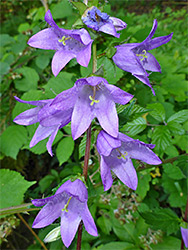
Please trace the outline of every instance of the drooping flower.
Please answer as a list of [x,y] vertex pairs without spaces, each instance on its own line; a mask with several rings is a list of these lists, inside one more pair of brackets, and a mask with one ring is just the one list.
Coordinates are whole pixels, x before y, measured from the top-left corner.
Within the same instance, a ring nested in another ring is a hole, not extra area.
[[43,30],[39,32],[30,38],[28,42],[29,45],[36,48],[51,50],[57,50],[52,60],[52,72],[56,77],[61,70],[71,59],[76,58],[78,63],[83,66],[87,67],[91,57],[91,47],[93,40],[91,40],[89,33],[85,29],[73,30],[68,30],[60,28],[58,26],[53,19],[50,10],[48,10],[45,15],[45,20],[51,27]]
[[121,37],[119,36],[121,35],[116,32],[125,29],[127,25],[126,23],[119,19],[114,17],[110,17],[107,13],[103,13],[98,9],[96,7],[92,6],[91,8],[87,9],[83,16],[82,17],[82,21],[90,28],[94,29],[94,30],[103,32],[114,36],[118,38]]
[[[26,101],[22,100],[17,97],[15,97],[16,100],[22,103],[26,103],[32,105],[37,106],[37,107],[30,109],[27,110],[18,115],[14,120],[14,122],[20,125],[24,125],[27,126],[39,122],[39,125],[30,143],[30,147],[31,147],[35,146],[38,142],[48,137],[49,137],[49,139],[46,145],[48,151],[51,156],[53,156],[52,149],[52,144],[54,140],[59,129],[66,125],[70,122],[72,113],[72,110],[62,111],[58,111],[54,109],[49,109],[49,107],[53,99],[34,101]],[[46,109],[44,110],[49,110],[48,115],[46,111],[47,121],[45,126],[44,126],[40,124],[40,117],[43,112],[44,107]],[[50,124],[54,119],[57,123],[54,125],[50,125]]]
[[188,248],[188,228],[186,228],[180,227],[181,231],[181,234],[186,248]]
[[146,144],[138,140],[135,140],[122,133],[119,133],[117,138],[112,137],[104,131],[101,131],[98,136],[97,141],[97,149],[101,157],[100,167],[101,169],[101,176],[105,191],[109,189],[112,185],[113,181],[111,174],[111,169],[121,181],[131,189],[136,190],[138,181],[136,171],[132,163],[131,159],[137,159],[145,162],[149,164],[156,165],[161,164],[161,161],[158,157],[152,150],[156,145],[151,144]]
[[155,18],[152,29],[149,35],[143,42],[139,43],[133,43],[120,45],[116,46],[117,50],[115,54],[112,58],[115,64],[121,69],[125,71],[129,72],[145,84],[148,85],[151,89],[154,95],[155,95],[155,93],[150,83],[148,78],[149,74],[148,75],[147,71],[156,72],[160,72],[161,74],[161,68],[159,64],[153,55],[148,52],[148,51],[156,48],[164,44],[165,44],[171,40],[173,33],[170,34],[166,36],[157,37],[152,39],[153,36],[157,28],[157,21]]
[[131,100],[133,96],[113,85],[108,84],[107,80],[103,78],[94,76],[93,77],[78,79],[75,84],[70,90],[64,91],[58,95],[56,97],[50,105],[50,107],[44,108],[40,118],[41,118],[40,122],[43,126],[50,125],[52,126],[57,125],[57,120],[53,119],[50,123],[48,117],[50,109],[55,110],[65,111],[68,109],[73,109],[71,123],[72,136],[74,140],[81,136],[87,129],[90,125],[92,121],[96,116],[102,128],[114,137],[118,137],[118,118],[115,103],[125,104]]
[[32,228],[42,228],[47,226],[53,223],[57,218],[61,217],[61,234],[62,240],[66,247],[69,247],[75,235],[78,228],[79,224],[82,220],[86,229],[88,233],[94,236],[98,236],[97,229],[93,219],[91,215],[87,205],[88,195],[87,190],[84,184],[81,180],[78,179],[73,182],[69,180],[62,184],[53,196],[42,199],[36,199],[32,200],[33,205],[37,206],[37,207],[45,205],[38,214],[33,223]]

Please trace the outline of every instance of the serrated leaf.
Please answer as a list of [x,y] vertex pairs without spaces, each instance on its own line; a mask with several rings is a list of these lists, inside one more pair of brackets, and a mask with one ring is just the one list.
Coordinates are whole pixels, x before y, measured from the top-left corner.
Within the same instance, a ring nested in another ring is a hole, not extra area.
[[158,209],[157,209],[151,212],[145,212],[141,213],[141,215],[144,219],[147,224],[151,225],[154,229],[158,230],[158,229],[162,230],[167,233],[167,235],[171,234],[172,233],[176,233],[179,228],[179,218],[171,209],[167,208],[160,209],[162,208]]
[[21,74],[22,74],[22,77],[23,78],[14,80],[15,85],[16,89],[20,90],[21,91],[28,91],[32,89],[36,89],[37,88],[37,84],[39,80],[39,76],[37,72],[32,68],[28,67],[23,67],[16,70],[15,71],[16,73]]
[[68,160],[71,155],[72,155],[74,148],[74,142],[72,138],[70,137],[66,137],[68,138],[63,138],[58,144],[56,151],[56,155],[58,159],[59,163],[59,165],[61,165]]
[[103,232],[106,234],[110,234],[110,232],[112,228],[112,224],[110,218],[110,216],[106,214],[101,216],[97,219],[97,224],[100,228],[102,231]]
[[167,123],[169,124],[167,124],[168,128],[172,131],[170,132],[173,132],[173,134],[183,135],[185,132],[185,131],[182,126],[182,125],[177,122],[174,120],[173,120]]
[[163,168],[165,173],[167,174],[169,178],[176,180],[179,180],[183,178],[187,178],[186,177],[178,167],[169,163],[168,164],[164,164]]
[[162,150],[164,151],[171,143],[171,134],[169,130],[166,126],[161,125],[161,126],[156,127],[153,134],[152,135],[152,143],[155,144],[156,144],[156,149],[161,152]]
[[172,121],[179,123],[182,123],[186,121],[187,119],[188,121],[188,110],[182,110],[174,114],[168,119],[167,123],[171,122]]
[[144,130],[147,126],[146,124],[146,120],[144,118],[140,117],[136,119],[131,122],[128,122],[124,127],[123,125],[122,131],[124,131],[128,133],[129,135],[133,136],[139,133]]
[[27,133],[27,131],[25,127],[17,125],[12,125],[14,126],[9,126],[3,133],[1,136],[1,152],[8,156],[13,157],[11,158],[16,159],[18,153],[23,144],[25,144],[26,143],[28,138]]
[[138,172],[138,186],[136,190],[136,192],[141,198],[143,200],[150,188],[149,182],[151,181],[151,177],[148,173],[144,175]]
[[50,57],[47,55],[41,55],[37,56],[35,61],[37,66],[41,69],[45,69],[48,65],[50,61]]
[[121,105],[117,108],[117,112],[119,115],[119,123],[120,125],[124,125],[128,120],[132,112],[134,105],[136,101],[137,100],[133,100],[129,105]]
[[24,196],[24,194],[29,187],[36,183],[36,181],[29,182],[25,180],[23,176],[21,176],[21,174],[15,171],[12,171],[8,169],[1,169],[0,172],[0,187],[1,185],[0,191],[0,195],[1,199],[0,206],[1,209],[7,207],[15,206],[19,205],[23,202]]
[[162,122],[163,121],[165,120],[165,110],[162,104],[158,103],[151,103],[153,104],[149,104],[148,103],[147,108],[153,110],[148,113],[157,120]]

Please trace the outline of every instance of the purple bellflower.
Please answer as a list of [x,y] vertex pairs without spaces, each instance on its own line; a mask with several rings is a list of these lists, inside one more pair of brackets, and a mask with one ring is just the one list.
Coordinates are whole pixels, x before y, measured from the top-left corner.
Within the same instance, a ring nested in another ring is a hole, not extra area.
[[152,39],[153,36],[157,28],[157,21],[155,18],[152,29],[149,35],[143,42],[139,43],[133,43],[120,45],[116,46],[117,50],[115,54],[112,58],[115,64],[121,69],[125,71],[129,72],[145,84],[149,86],[151,89],[154,95],[155,95],[155,93],[150,83],[148,78],[149,74],[148,75],[147,71],[156,72],[160,72],[161,74],[161,68],[159,64],[153,55],[148,52],[148,51],[156,48],[164,44],[165,44],[171,40],[173,33],[170,34],[166,36],[157,37]]
[[78,63],[83,66],[87,67],[91,57],[91,45],[93,41],[90,37],[89,33],[85,29],[73,30],[68,30],[60,28],[58,26],[53,19],[50,10],[48,10],[45,15],[45,20],[51,27],[43,30],[39,32],[30,38],[28,42],[29,45],[36,48],[51,50],[57,50],[52,60],[52,72],[56,77],[61,70],[72,58],[76,58]]
[[52,119],[49,122],[49,112],[54,112],[55,108],[57,111],[66,112],[72,114],[71,123],[72,136],[74,140],[81,136],[87,129],[90,125],[92,121],[96,116],[102,128],[114,137],[118,137],[118,118],[115,103],[125,104],[131,100],[133,96],[126,92],[113,85],[108,84],[107,80],[100,77],[93,76],[86,78],[78,79],[75,84],[71,89],[64,91],[58,95],[54,99],[49,106],[50,107],[43,108],[43,112],[41,112],[41,117],[40,123],[44,126],[55,126],[59,124],[59,119]]
[[181,234],[186,248],[188,248],[188,228],[186,228],[180,227],[181,231]]
[[93,29],[94,30],[103,32],[114,36],[118,38],[121,37],[119,36],[121,35],[116,32],[126,28],[127,24],[121,20],[117,18],[113,17],[111,17],[106,13],[102,13],[100,10],[93,6],[87,10],[86,11],[82,17],[82,20],[88,27]]
[[[22,103],[26,103],[32,105],[37,106],[37,107],[30,109],[27,110],[18,115],[14,120],[14,122],[20,125],[24,125],[27,126],[39,122],[39,125],[30,143],[30,147],[31,147],[35,146],[38,142],[48,137],[49,137],[49,139],[46,145],[48,151],[51,156],[53,156],[52,149],[52,144],[59,129],[66,125],[70,122],[72,113],[69,111],[59,111],[50,109],[50,111],[47,118],[46,126],[41,125],[40,122],[41,117],[40,119],[41,114],[43,114],[43,109],[48,110],[50,105],[53,100],[53,99],[44,100],[36,101],[26,101],[22,100],[17,97],[15,97],[16,100]],[[52,121],[52,119],[56,119],[56,121],[57,121],[55,125],[49,125]]]
[[131,158],[140,160],[145,162],[149,164],[156,165],[161,164],[161,161],[155,154],[151,149],[156,146],[152,144],[146,144],[138,140],[135,140],[120,132],[117,139],[111,136],[104,131],[101,131],[98,136],[97,141],[97,149],[101,157],[100,167],[101,169],[101,176],[105,192],[112,186],[113,180],[111,174],[111,169],[121,181],[131,189],[136,190],[138,181],[136,171],[132,163]]
[[98,236],[97,229],[93,219],[91,215],[87,205],[88,195],[87,190],[84,184],[81,180],[78,179],[73,182],[69,180],[62,184],[53,196],[42,199],[36,199],[32,200],[33,205],[38,206],[36,207],[45,205],[38,214],[33,223],[32,228],[42,228],[47,226],[53,223],[57,218],[61,217],[61,234],[62,240],[66,247],[68,248],[73,240],[79,225],[82,220],[86,229],[88,233],[94,236]]

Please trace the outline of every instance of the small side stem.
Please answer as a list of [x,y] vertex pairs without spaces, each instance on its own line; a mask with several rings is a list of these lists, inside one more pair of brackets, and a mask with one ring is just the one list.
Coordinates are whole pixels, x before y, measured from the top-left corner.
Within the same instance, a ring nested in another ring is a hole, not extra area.
[[[188,224],[188,196],[187,198],[187,202],[185,212],[184,218],[183,218],[185,222],[187,222]],[[184,248],[184,242],[182,237],[181,242],[181,250],[185,249]]]
[[[87,180],[88,166],[90,153],[91,135],[91,124],[87,130],[87,134],[86,145],[84,161],[83,176],[84,174],[85,181]],[[93,46],[93,66],[92,73],[95,73],[97,70],[97,50],[96,43],[94,43]],[[77,250],[81,250],[81,244],[82,234],[83,222],[81,221],[78,228],[77,248]]]

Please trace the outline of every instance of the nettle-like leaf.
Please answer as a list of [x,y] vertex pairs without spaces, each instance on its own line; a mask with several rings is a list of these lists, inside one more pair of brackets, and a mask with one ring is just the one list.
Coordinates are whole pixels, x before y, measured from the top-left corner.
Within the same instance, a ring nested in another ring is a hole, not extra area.
[[0,172],[0,177],[1,183],[0,194],[1,198],[0,207],[1,209],[7,207],[15,206],[19,205],[23,202],[24,196],[24,194],[29,187],[36,183],[36,181],[34,181],[30,182],[25,180],[23,176],[21,176],[21,174],[15,171],[12,171],[8,169],[1,169]]
[[7,156],[9,156],[13,158],[14,159],[16,159],[18,153],[21,148],[27,141],[28,136],[27,135],[27,131],[25,127],[16,125],[12,125],[14,126],[9,126],[3,133],[1,136],[1,141],[2,145],[1,148],[1,152]]
[[160,229],[167,233],[167,235],[174,233],[176,233],[179,229],[179,224],[180,220],[178,217],[171,209],[167,208],[159,208],[161,209],[157,209],[151,212],[144,212],[140,213],[141,215],[144,219],[147,224],[151,225],[152,228],[156,230]]
[[167,125],[169,129],[173,134],[183,135],[185,132],[185,131],[182,126],[182,125],[177,122],[174,120],[173,120],[169,122],[168,123]]
[[162,126],[155,127],[154,131],[152,135],[152,143],[156,145],[155,149],[159,152],[164,151],[170,144],[171,146],[172,141],[171,138],[171,134],[169,130],[166,125],[160,125]]
[[64,138],[59,142],[56,150],[56,154],[59,162],[59,165],[61,165],[68,160],[71,155],[72,155],[74,148],[74,142],[72,138],[73,137],[67,137],[65,138]]
[[183,173],[179,167],[175,166],[175,163],[172,164],[168,163],[166,164],[164,164],[163,168],[165,173],[169,176],[168,177],[174,180],[180,180],[184,178],[186,178],[186,177]]
[[147,108],[153,110],[148,113],[158,121],[163,122],[165,119],[165,110],[162,104],[158,103],[151,103],[153,104],[149,104],[148,103]]
[[174,114],[170,117],[169,118],[167,121],[167,123],[171,122],[172,121],[178,123],[182,123],[188,120],[188,110],[182,110]]
[[141,174],[143,173],[138,172],[138,186],[136,190],[136,192],[142,200],[144,199],[146,195],[150,188],[150,184],[149,184],[151,180],[151,177],[149,173]]
[[147,126],[146,120],[142,117],[140,117],[136,119],[130,122],[129,122],[124,126],[123,127],[121,130],[123,132],[128,133],[129,136],[133,136],[143,131]]

